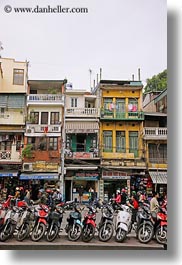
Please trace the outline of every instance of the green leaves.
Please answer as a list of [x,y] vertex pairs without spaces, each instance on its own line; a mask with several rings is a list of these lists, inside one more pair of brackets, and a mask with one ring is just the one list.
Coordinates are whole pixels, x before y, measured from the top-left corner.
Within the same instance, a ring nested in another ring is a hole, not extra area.
[[147,80],[147,84],[144,89],[144,93],[150,92],[153,91],[162,91],[167,88],[167,69],[157,75],[154,75],[152,78],[148,79]]

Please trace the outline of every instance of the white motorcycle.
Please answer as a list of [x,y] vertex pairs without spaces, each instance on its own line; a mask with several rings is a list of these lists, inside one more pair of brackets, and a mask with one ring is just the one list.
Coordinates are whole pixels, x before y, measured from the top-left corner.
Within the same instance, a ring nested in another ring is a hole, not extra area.
[[118,211],[116,218],[116,233],[115,238],[117,242],[123,242],[129,232],[129,228],[131,225],[132,220],[132,216],[131,211],[129,207],[125,205],[121,205],[119,210]]

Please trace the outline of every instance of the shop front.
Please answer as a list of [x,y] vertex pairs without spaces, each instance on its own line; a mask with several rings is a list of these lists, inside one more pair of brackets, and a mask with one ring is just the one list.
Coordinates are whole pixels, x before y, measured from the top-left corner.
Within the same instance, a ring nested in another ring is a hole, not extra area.
[[130,176],[128,176],[128,174],[124,172],[108,170],[109,171],[104,171],[102,172],[103,188],[103,198],[105,201],[109,201],[109,199],[114,197],[116,196],[116,192],[119,191],[121,192],[122,188],[127,189],[129,196],[130,194]]
[[162,197],[167,194],[167,171],[149,171],[149,173],[151,180],[153,184],[153,190],[157,191],[161,197]]
[[79,199],[80,190],[82,190],[83,195],[82,196],[82,202],[84,203],[88,203],[90,198],[89,188],[90,189],[91,187],[94,191],[95,198],[96,197],[98,197],[98,187],[99,173],[94,171],[95,172],[79,171],[77,172],[72,172],[72,176],[67,176],[70,175],[69,171],[67,175],[65,178],[65,200],[67,201],[71,200],[75,200],[79,202],[80,197]]
[[18,172],[13,172],[9,171],[9,172],[0,171],[0,200],[2,200],[6,199],[9,194],[14,195],[15,186],[17,185],[18,181]]
[[54,188],[59,188],[59,175],[56,173],[32,173],[30,174],[26,173],[22,173],[20,176],[21,185],[24,187],[28,188],[31,190],[32,194],[32,199],[35,200],[37,199],[38,190],[41,188],[45,189],[49,188],[53,189]]

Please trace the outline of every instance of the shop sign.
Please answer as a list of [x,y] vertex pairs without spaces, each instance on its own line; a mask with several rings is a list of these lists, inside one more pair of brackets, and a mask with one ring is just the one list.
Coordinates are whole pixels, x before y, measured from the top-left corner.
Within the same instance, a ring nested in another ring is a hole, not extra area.
[[0,177],[16,177],[17,175],[17,173],[8,173],[4,172],[6,173],[0,173]]
[[93,158],[93,153],[85,152],[74,152],[73,155],[74,160],[75,159],[84,158]]
[[97,172],[89,172],[91,173],[87,172],[77,172],[75,176],[72,178],[75,180],[98,180],[98,176],[99,176]]
[[106,179],[104,180],[109,179],[121,179],[126,180],[130,179],[130,176],[103,176],[103,179]]
[[104,171],[102,175],[102,178],[105,179],[127,179],[125,180],[130,179],[130,176],[127,176],[127,173],[118,171]]

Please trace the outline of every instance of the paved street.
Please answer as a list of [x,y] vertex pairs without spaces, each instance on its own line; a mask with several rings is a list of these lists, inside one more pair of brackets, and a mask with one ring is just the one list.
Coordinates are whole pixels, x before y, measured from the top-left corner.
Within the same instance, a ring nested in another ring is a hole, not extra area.
[[[68,250],[95,250],[123,250],[139,249],[152,250],[162,250],[165,248],[161,245],[160,245],[154,240],[147,244],[141,244],[135,237],[134,231],[131,232],[123,243],[119,243],[115,241],[114,234],[112,239],[107,242],[100,242],[96,232],[95,237],[91,242],[87,243],[83,242],[80,238],[77,242],[72,242],[68,240],[64,228],[66,224],[66,220],[69,214],[68,210],[64,215],[62,225],[63,230],[59,238],[52,242],[47,242],[44,238],[38,242],[34,242],[29,239],[24,240],[23,242],[19,242],[15,240],[15,238],[10,239],[5,242],[0,242],[0,249],[13,250],[57,250],[61,249]],[[100,210],[97,214],[96,222],[98,225],[101,215]],[[83,217],[84,215],[87,210],[83,210]]]

